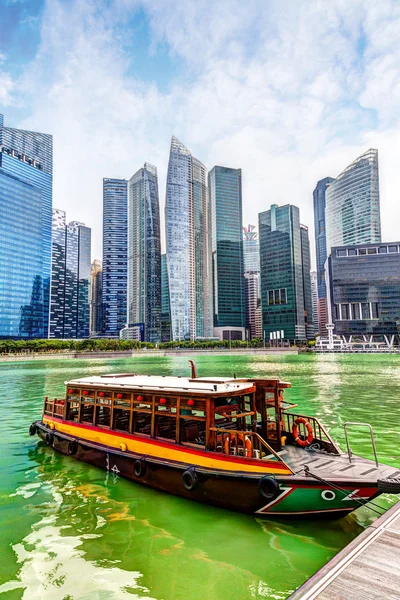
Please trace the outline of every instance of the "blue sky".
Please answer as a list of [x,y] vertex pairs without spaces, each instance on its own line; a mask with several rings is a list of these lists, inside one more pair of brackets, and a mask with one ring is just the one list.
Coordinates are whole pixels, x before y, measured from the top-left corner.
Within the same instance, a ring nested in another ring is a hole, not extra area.
[[161,210],[164,206],[167,161],[171,135],[176,135],[210,170],[216,163],[243,169],[244,222],[257,223],[257,213],[273,204],[293,203],[300,207],[302,221],[313,230],[312,192],[318,179],[339,174],[347,164],[370,147],[379,148],[383,236],[388,240],[399,238],[400,209],[397,167],[400,150],[400,2],[389,0],[329,0],[217,0],[0,0],[0,109],[8,125],[47,132],[54,135],[54,206],[67,210],[67,219],[83,221],[93,229],[93,257],[101,255],[102,177],[130,177],[146,160],[158,167]]

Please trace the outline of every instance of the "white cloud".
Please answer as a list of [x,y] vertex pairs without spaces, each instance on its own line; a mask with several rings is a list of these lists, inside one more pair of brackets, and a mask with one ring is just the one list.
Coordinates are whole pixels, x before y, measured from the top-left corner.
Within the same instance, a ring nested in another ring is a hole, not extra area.
[[[257,222],[257,213],[273,203],[294,203],[300,207],[302,221],[313,229],[312,192],[318,179],[335,175],[370,146],[380,149],[382,218],[385,239],[398,238],[400,186],[395,173],[399,147],[400,45],[400,4],[386,0],[379,3],[338,0],[329,3],[252,0],[243,4],[241,0],[182,2],[159,0],[144,2],[152,34],[150,53],[165,48],[184,65],[171,82],[166,92],[138,78],[125,47],[126,38],[135,45],[134,32],[127,31],[124,17],[139,5],[133,0],[116,0],[112,3],[77,0],[68,4],[55,0],[48,3],[43,18],[41,48],[19,84],[32,104],[32,114],[22,125],[53,133],[55,164],[54,205],[67,210],[67,218],[84,221],[93,228],[94,255],[101,256],[102,176],[130,177],[146,160],[158,166],[161,205],[163,209],[170,135],[175,134],[211,169],[214,163],[243,168],[244,221]],[[148,78],[157,82],[157,72]]]

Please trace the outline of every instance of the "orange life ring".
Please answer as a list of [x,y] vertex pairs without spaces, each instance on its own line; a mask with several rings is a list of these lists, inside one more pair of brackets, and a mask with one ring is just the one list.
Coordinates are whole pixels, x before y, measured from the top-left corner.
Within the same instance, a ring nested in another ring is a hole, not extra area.
[[[300,417],[295,420],[293,425],[292,432],[294,440],[299,446],[304,447],[311,445],[314,439],[312,427],[308,420],[303,417]],[[300,439],[297,425],[301,423],[304,424],[308,432],[307,438],[304,440]]]
[[225,454],[230,454],[230,441],[236,439],[243,441],[245,449],[245,457],[252,457],[252,446],[251,441],[249,437],[243,434],[225,433],[224,450]]

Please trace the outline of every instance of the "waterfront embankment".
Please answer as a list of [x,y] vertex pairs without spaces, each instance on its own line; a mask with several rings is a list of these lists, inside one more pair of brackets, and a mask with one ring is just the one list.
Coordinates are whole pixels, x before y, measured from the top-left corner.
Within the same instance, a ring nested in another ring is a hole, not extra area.
[[53,360],[76,359],[104,359],[133,358],[155,356],[161,357],[174,356],[188,356],[199,355],[206,356],[210,355],[215,356],[225,356],[229,355],[240,356],[266,356],[286,354],[290,354],[297,355],[301,351],[297,348],[259,348],[239,349],[235,348],[205,349],[191,349],[185,348],[183,349],[143,350],[103,351],[75,352],[38,352],[16,353],[4,354],[0,356],[0,362],[23,362],[35,360]]

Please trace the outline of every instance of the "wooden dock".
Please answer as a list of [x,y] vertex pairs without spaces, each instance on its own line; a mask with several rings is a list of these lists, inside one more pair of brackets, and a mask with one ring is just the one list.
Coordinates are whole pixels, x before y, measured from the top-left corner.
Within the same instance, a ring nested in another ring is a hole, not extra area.
[[400,502],[398,502],[364,531],[291,595],[287,600],[400,600]]

